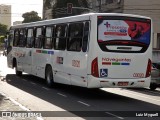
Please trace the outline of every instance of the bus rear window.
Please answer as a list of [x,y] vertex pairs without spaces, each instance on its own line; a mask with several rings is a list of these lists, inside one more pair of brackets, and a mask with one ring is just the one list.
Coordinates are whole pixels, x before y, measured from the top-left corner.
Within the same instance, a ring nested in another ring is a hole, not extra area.
[[116,16],[118,17],[98,17],[97,30],[98,31],[97,36],[98,34],[97,39],[98,43],[102,51],[113,52],[119,52],[140,53],[145,52],[148,48],[150,44],[151,36],[151,21],[148,19],[137,18],[127,17],[122,17]]

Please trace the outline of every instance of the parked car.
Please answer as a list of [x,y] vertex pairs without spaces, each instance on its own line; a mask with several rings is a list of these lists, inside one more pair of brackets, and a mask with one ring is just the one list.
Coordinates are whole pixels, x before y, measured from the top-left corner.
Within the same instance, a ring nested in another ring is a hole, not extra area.
[[152,62],[152,63],[156,68],[160,70],[160,62]]
[[[158,67],[159,65],[159,69],[160,68],[160,64],[158,65],[156,63],[152,63],[151,77],[151,81],[150,88],[151,90],[155,90],[160,84],[160,69],[159,70]],[[156,68],[156,66],[157,66],[157,67]]]

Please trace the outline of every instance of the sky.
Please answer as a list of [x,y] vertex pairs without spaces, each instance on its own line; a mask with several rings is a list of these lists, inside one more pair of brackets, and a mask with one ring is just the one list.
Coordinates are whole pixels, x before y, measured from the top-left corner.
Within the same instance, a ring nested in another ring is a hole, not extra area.
[[11,17],[12,25],[14,21],[23,21],[22,14],[27,12],[36,11],[41,18],[42,16],[43,0],[0,0],[0,4],[11,5],[11,7],[12,19]]

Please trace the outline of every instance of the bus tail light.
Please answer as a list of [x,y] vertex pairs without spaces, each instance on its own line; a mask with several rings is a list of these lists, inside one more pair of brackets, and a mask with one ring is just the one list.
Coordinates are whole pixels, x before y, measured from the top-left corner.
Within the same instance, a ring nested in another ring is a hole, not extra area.
[[151,70],[152,64],[150,59],[149,58],[148,63],[146,73],[146,77],[149,77],[151,74]]
[[95,77],[99,77],[98,64],[98,58],[97,57],[92,61],[91,68],[91,74]]

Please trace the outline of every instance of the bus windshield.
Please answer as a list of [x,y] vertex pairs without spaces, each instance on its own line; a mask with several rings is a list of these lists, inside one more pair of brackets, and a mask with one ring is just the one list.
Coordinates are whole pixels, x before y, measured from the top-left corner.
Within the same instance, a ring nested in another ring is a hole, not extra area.
[[146,51],[150,44],[151,36],[151,21],[147,19],[141,18],[123,17],[115,16],[117,17],[103,17],[99,16],[98,19],[97,24],[98,38],[97,36],[98,43],[102,51],[113,52],[124,52],[141,53]]

